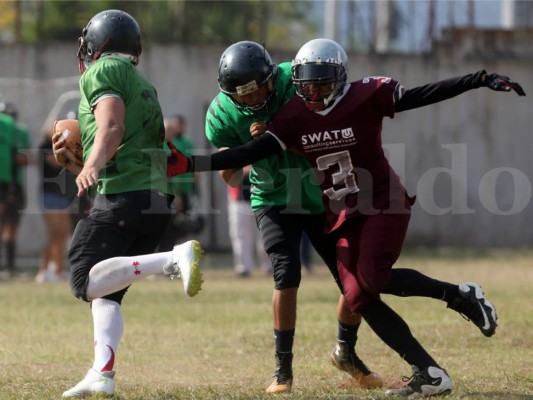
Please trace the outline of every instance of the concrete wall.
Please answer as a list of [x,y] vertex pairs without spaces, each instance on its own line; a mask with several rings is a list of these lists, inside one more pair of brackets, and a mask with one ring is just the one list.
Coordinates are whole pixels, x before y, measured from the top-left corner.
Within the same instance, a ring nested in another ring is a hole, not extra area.
[[[509,93],[498,93],[482,88],[464,94],[452,100],[420,109],[397,114],[395,118],[384,121],[383,138],[391,160],[411,193],[417,196],[407,242],[431,245],[520,246],[533,244],[533,212],[532,191],[533,164],[530,160],[533,138],[529,112],[533,112],[533,93],[523,99]],[[44,123],[61,93],[77,89],[79,75],[75,58],[76,46],[52,43],[38,46],[0,46],[0,100],[14,101],[20,109],[20,120],[30,127],[36,148],[40,140]],[[165,116],[179,112],[189,118],[189,132],[200,152],[212,151],[204,136],[204,115],[209,102],[217,93],[217,75],[218,59],[224,48],[194,48],[178,46],[146,46],[139,67],[157,87]],[[408,88],[432,81],[473,72],[481,68],[507,74],[522,84],[527,93],[533,90],[530,77],[533,61],[515,60],[480,62],[475,59],[429,58],[422,56],[375,56],[350,54],[350,75],[352,80],[371,75],[392,76]],[[207,229],[199,237],[208,248],[229,248],[226,218],[226,187],[215,174],[203,174],[200,187],[201,208],[208,221]],[[34,166],[28,169],[28,204],[20,231],[20,254],[28,256],[38,255],[45,236],[38,204],[38,169]],[[278,62],[292,59],[293,54],[271,51],[273,58]]]

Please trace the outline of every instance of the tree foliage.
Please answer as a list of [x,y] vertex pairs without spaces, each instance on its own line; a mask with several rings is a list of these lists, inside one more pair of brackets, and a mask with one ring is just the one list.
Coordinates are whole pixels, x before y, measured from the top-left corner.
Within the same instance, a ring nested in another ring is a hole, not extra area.
[[144,42],[169,43],[177,43],[187,45],[202,45],[227,44],[242,40],[250,40],[266,43],[268,47],[285,48],[293,48],[298,46],[316,33],[316,26],[309,11],[311,3],[307,1],[267,1],[249,0],[231,1],[209,0],[159,0],[125,1],[100,0],[95,1],[11,0],[2,2],[2,17],[0,21],[0,38],[22,42],[34,42],[40,40],[76,40],[82,29],[92,16],[105,9],[121,9],[135,17],[141,27]]

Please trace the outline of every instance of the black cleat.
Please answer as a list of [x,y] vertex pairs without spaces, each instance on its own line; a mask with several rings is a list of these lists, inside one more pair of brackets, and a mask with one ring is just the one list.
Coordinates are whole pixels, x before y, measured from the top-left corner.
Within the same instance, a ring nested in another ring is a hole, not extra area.
[[422,370],[415,366],[412,366],[413,372],[413,376],[403,379],[407,382],[407,385],[398,389],[390,389],[385,392],[386,395],[416,398],[417,397],[430,397],[450,394],[452,390],[452,384],[451,380],[444,369],[432,366]]
[[497,325],[497,316],[495,308],[484,296],[482,289],[477,283],[469,282],[459,284],[459,295],[448,303],[448,307],[458,312],[476,325],[485,336],[489,337],[494,335]]

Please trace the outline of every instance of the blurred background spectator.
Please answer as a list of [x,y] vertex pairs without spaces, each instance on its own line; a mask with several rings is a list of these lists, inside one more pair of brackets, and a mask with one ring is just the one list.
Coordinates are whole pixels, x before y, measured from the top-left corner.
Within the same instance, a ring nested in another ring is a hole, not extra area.
[[[15,120],[9,115],[5,113],[0,113],[0,234],[4,231],[4,228],[7,224],[7,220],[8,198],[12,195],[14,179],[14,169],[13,169],[16,151],[15,144],[16,127]],[[0,279],[10,279],[15,272],[11,269],[6,267],[8,263],[4,263],[2,256],[4,241],[0,240]],[[0,235],[0,239],[2,239],[2,235]]]
[[8,273],[10,277],[14,277],[17,273],[16,264],[17,242],[17,233],[23,211],[26,205],[25,180],[25,168],[33,162],[31,150],[31,139],[27,127],[18,121],[18,110],[14,103],[6,101],[0,103],[0,112],[12,118],[15,123],[12,140],[11,175],[11,181],[6,199],[5,208],[5,218],[1,233],[2,238],[2,242],[5,247],[6,263]]
[[[53,130],[51,126],[44,134],[39,147],[40,187],[41,191],[40,202],[42,209],[42,214],[46,229],[46,242],[42,249],[39,264],[39,268],[35,280],[38,283],[64,281],[68,280],[68,273],[65,269],[65,258],[67,245],[72,233],[72,214],[71,205],[76,196],[75,176],[64,169],[55,160],[52,149],[52,139]],[[77,117],[76,112],[72,111],[67,114],[66,118],[73,119]]]
[[265,273],[270,274],[272,269],[270,260],[264,249],[259,233],[255,217],[252,211],[250,203],[250,188],[251,184],[249,178],[251,166],[248,166],[242,169],[242,179],[240,183],[233,181],[237,186],[228,185],[228,219],[234,265],[234,269],[237,276],[242,278],[249,277],[255,267],[260,267]]
[[[173,177],[169,179],[169,185],[171,193],[175,196],[172,206],[172,221],[169,230],[160,243],[158,251],[168,251],[172,250],[173,246],[179,242],[188,235],[199,233],[203,228],[203,218],[197,212],[197,204],[198,200],[196,197],[198,193],[197,183],[199,182],[199,174],[188,173],[183,175]],[[192,155],[194,152],[194,145],[192,140],[187,134],[187,123],[186,118],[182,115],[177,114],[164,119],[165,131],[165,141],[170,141],[178,150],[187,155]],[[168,147],[165,144],[165,148],[169,151]]]

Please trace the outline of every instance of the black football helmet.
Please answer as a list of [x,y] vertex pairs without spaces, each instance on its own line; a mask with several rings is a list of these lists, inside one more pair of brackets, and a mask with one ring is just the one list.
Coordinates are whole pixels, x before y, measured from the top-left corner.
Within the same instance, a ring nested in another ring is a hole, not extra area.
[[[218,74],[218,82],[220,90],[227,95],[238,109],[245,114],[250,115],[258,116],[268,111],[268,105],[275,93],[275,86],[277,74],[277,66],[272,60],[269,54],[263,46],[257,43],[250,41],[241,41],[230,46],[225,50],[220,59]],[[266,100],[253,105],[242,104],[235,100],[232,95],[244,95],[252,92],[256,90],[265,83],[268,84],[269,94]]]
[[17,120],[18,114],[18,110],[14,103],[7,101],[3,102],[0,102],[0,113],[2,113],[10,116],[14,119]]
[[[332,105],[336,97],[342,93],[347,80],[348,66],[348,58],[343,48],[335,41],[328,39],[321,38],[309,41],[301,47],[292,63],[292,79],[297,95],[303,99],[308,109],[315,111],[320,111]],[[305,88],[309,85],[324,85],[323,84],[331,84],[331,89],[328,93],[314,94],[307,94]]]
[[96,14],[82,31],[82,35],[78,40],[79,47],[77,55],[79,62],[79,67],[82,74],[88,67],[93,62],[97,60],[105,53],[120,53],[128,55],[133,64],[137,65],[142,50],[140,28],[134,18],[124,11],[116,10],[107,10]]

